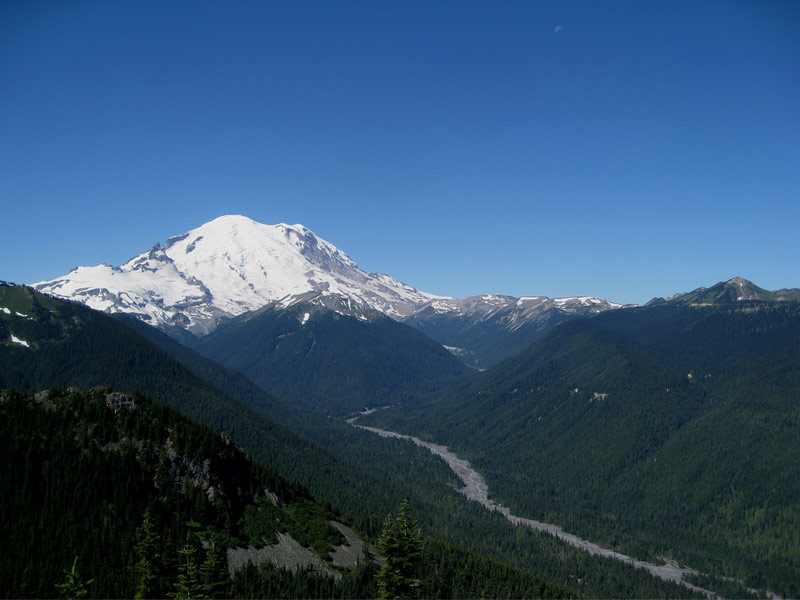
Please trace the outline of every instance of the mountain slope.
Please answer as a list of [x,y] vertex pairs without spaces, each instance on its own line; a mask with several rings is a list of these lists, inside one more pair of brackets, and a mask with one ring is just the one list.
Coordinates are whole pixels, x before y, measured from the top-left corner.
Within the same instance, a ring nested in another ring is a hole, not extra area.
[[[447,467],[426,452],[409,444],[392,444],[339,422],[328,434],[348,447],[347,458],[336,458],[271,424],[263,416],[193,378],[182,366],[117,321],[82,306],[43,296],[28,288],[0,284],[0,316],[0,386],[26,384],[33,390],[66,381],[117,381],[136,390],[154,389],[163,399],[224,428],[235,442],[243,443],[254,457],[282,472],[290,472],[312,485],[324,497],[355,516],[363,529],[377,535],[383,516],[404,497],[410,497],[426,517],[425,529],[443,530],[440,524],[445,515],[452,533],[454,516],[470,504],[446,484],[453,478]],[[10,596],[54,596],[48,587],[77,554],[78,568],[85,580],[94,575],[96,567],[103,569],[102,594],[90,590],[92,596],[131,596],[124,564],[132,549],[129,540],[142,521],[142,515],[121,501],[112,501],[120,523],[101,510],[97,518],[115,531],[102,533],[103,543],[84,544],[81,551],[69,555],[76,546],[65,539],[91,540],[96,519],[82,516],[98,506],[82,501],[76,508],[65,505],[77,497],[95,499],[109,492],[129,503],[147,490],[152,478],[141,476],[132,463],[119,468],[123,484],[135,486],[135,493],[115,486],[119,478],[88,462],[99,445],[99,458],[110,456],[103,448],[139,448],[137,436],[123,433],[108,442],[88,423],[69,420],[63,437],[51,430],[33,436],[5,413],[2,423],[9,428],[2,437],[27,458],[4,463],[20,481],[18,468],[34,457],[40,468],[64,463],[74,457],[89,466],[59,468],[64,477],[55,482],[61,509],[42,511],[47,517],[76,516],[70,523],[90,528],[79,533],[74,527],[60,527],[59,534],[51,539],[58,551],[50,552],[27,533],[30,527],[13,523],[32,553],[48,552],[48,576],[39,578],[33,565],[20,572],[20,564],[5,570],[2,588]],[[505,566],[439,541],[425,548],[431,588],[445,594],[453,580],[468,576],[461,565],[452,562],[455,555],[483,574],[470,585],[486,594],[504,596],[521,587],[563,597],[564,591],[527,572]],[[233,594],[327,597],[341,593],[361,597],[375,595],[362,586],[370,581],[353,581],[339,592],[328,584],[312,583],[304,573],[297,581],[289,575],[271,575],[266,578],[248,569],[241,587],[236,579]],[[3,514],[23,514],[19,507],[25,505],[31,518],[40,519],[37,503],[57,496],[32,491],[36,501],[21,500],[16,487],[4,480],[2,506],[14,507]],[[151,329],[150,334],[198,369],[211,364]],[[162,416],[145,420],[184,439],[183,429]],[[216,375],[257,400],[261,397],[220,367]],[[113,393],[111,406],[119,406],[121,416],[129,415],[126,408],[143,400]],[[196,512],[166,520],[183,528],[189,517],[206,525]],[[197,511],[211,488],[203,487],[188,502]],[[492,523],[469,520],[469,532],[479,527],[490,533]],[[621,574],[616,574],[614,590],[632,586]],[[650,590],[654,584],[643,578],[631,589]],[[161,543],[181,543],[184,533],[177,532]],[[55,401],[65,392],[52,389],[44,401]],[[83,414],[77,406],[65,408],[65,416]],[[194,457],[188,462],[204,470],[205,459]],[[93,419],[105,413],[96,406],[88,412]],[[498,569],[506,574],[501,582],[490,574]],[[8,398],[21,399],[13,393],[0,401],[0,406],[8,406]],[[92,482],[82,482],[83,473],[95,474]],[[30,398],[22,398],[22,406],[36,407]],[[37,470],[27,465],[24,470],[35,478]],[[103,483],[98,489],[90,488],[99,476]],[[58,459],[46,458],[51,449],[58,452]],[[100,390],[99,403],[105,407],[105,392]],[[143,428],[125,419],[140,435]],[[263,409],[269,404],[255,401],[253,405]],[[107,543],[115,544],[110,552],[103,551]],[[25,445],[40,443],[35,452]],[[218,442],[228,437],[211,434]],[[168,408],[154,408],[169,416]],[[205,441],[200,446],[214,454]],[[170,586],[176,579],[165,575]],[[7,449],[6,458],[17,456]],[[52,364],[68,358],[62,366]],[[243,481],[240,492],[248,493]],[[14,561],[9,553],[2,560]],[[126,461],[137,456],[123,455]]]
[[[346,541],[327,521],[334,516],[315,503],[306,491],[255,464],[216,432],[192,422],[164,406],[106,389],[83,391],[73,389],[41,392],[35,396],[0,391],[0,437],[4,459],[0,474],[0,503],[6,516],[0,558],[0,592],[11,597],[52,597],[60,594],[55,585],[64,581],[64,570],[75,564],[92,597],[131,597],[140,592],[147,597],[164,597],[176,591],[178,583],[193,576],[181,570],[186,560],[195,562],[194,594],[230,597],[239,583],[227,575],[240,546],[279,547],[278,541],[294,540],[297,557],[275,550],[274,560],[286,567],[298,568],[300,560],[317,563],[320,576],[342,579],[329,553]],[[303,596],[302,580],[282,592]],[[374,585],[365,584],[356,595],[375,593]],[[360,573],[348,577],[358,581]]]
[[[456,491],[454,473],[440,460],[410,442],[383,439],[335,420],[325,424],[320,417],[307,418],[303,431],[312,435],[325,449],[291,434],[243,403],[260,397],[237,383],[231,392],[243,391],[241,403],[193,376],[186,368],[115,319],[75,303],[44,296],[28,288],[0,284],[0,387],[12,385],[33,391],[59,384],[78,382],[87,387],[112,384],[119,389],[138,390],[170,404],[229,435],[232,441],[263,465],[308,487],[314,495],[334,507],[368,536],[377,537],[385,515],[408,497],[424,533],[441,537],[484,556],[464,558],[463,553],[448,551],[430,564],[442,578],[467,576],[461,567],[463,561],[498,572],[484,557],[499,559],[528,572],[519,576],[531,583],[531,571],[568,586],[573,594],[606,597],[685,597],[687,589],[657,580],[627,565],[586,555],[547,536],[516,530],[500,515],[483,510]],[[202,369],[204,363],[185,349],[179,354],[192,369]],[[263,596],[270,588],[248,585],[254,595]],[[489,594],[504,596],[508,593],[480,585],[472,589],[495,590]],[[232,381],[224,371],[210,377]],[[139,519],[140,515],[123,517],[129,522]],[[442,593],[453,588],[445,580]],[[163,347],[180,348],[174,342]],[[269,406],[254,401],[253,407]],[[328,598],[332,593],[317,592]]]
[[305,406],[319,408],[332,413],[347,414],[365,407],[380,406],[444,388],[466,373],[469,369],[439,345],[414,329],[358,304],[347,298],[327,295],[302,298],[291,303],[277,302],[222,323],[215,331],[197,341],[193,349],[219,363],[242,373],[264,389],[294,397]]
[[[291,432],[270,418],[271,412],[282,418],[294,412],[280,406],[277,399],[220,372],[221,368],[207,370],[210,378],[232,383],[231,391],[241,397],[233,398],[197,376],[177,360],[117,320],[79,304],[46,296],[26,287],[0,284],[0,387],[34,392],[54,386],[78,386],[86,388],[108,386],[131,393],[140,393],[169,405],[201,423],[223,431],[252,456],[285,476],[314,487],[317,495],[326,494],[342,508],[365,519],[370,513],[382,514],[392,506],[382,498],[363,497],[353,492],[355,484],[386,487],[388,499],[399,493],[387,474],[380,483],[368,472],[335,457],[300,435]],[[194,369],[203,368],[203,359],[184,349],[179,355]],[[347,492],[334,494],[331,490],[341,484]],[[23,339],[26,345],[15,342]]]
[[[188,420],[167,407],[106,389],[55,389],[31,395],[0,389],[0,445],[5,459],[0,467],[0,507],[6,517],[1,527],[4,543],[0,547],[0,594],[11,598],[70,596],[57,587],[73,567],[90,597],[169,597],[179,592],[194,597],[364,598],[377,596],[376,565],[363,557],[364,543],[298,486],[285,481],[256,464],[213,431]],[[426,538],[420,573],[426,597],[454,597],[453,591],[492,597],[564,597],[569,592],[534,575],[437,540]],[[255,559],[260,564],[243,564],[243,558]]]
[[288,296],[313,291],[317,291],[345,296],[392,316],[401,316],[417,303],[436,298],[385,275],[365,273],[343,252],[301,225],[264,225],[239,215],[226,215],[167,240],[163,246],[159,243],[121,266],[78,267],[66,275],[53,280],[32,284],[39,291],[76,300],[102,311],[131,313],[154,325],[166,328],[181,327],[200,335],[212,330],[220,318],[235,316]]
[[741,277],[735,277],[727,281],[720,282],[710,288],[702,287],[687,293],[677,294],[667,299],[655,298],[648,304],[657,304],[665,302],[700,305],[707,304],[722,304],[745,301],[786,302],[800,301],[800,289],[784,289],[773,291],[766,290]]
[[691,305],[673,301],[654,306],[606,312],[589,319],[578,319],[562,324],[523,353],[455,387],[415,413],[392,416],[391,411],[371,415],[364,420],[429,438],[462,452],[484,476],[499,501],[532,518],[559,523],[568,530],[643,556],[666,555],[704,571],[742,578],[751,585],[796,596],[800,579],[800,544],[795,534],[800,528],[800,403],[800,304],[738,300],[731,303]]
[[[240,444],[247,445],[247,439],[259,444],[269,439],[277,447],[303,442],[278,425],[262,416],[258,416],[245,406],[193,375],[177,361],[115,319],[74,302],[68,302],[40,294],[27,287],[0,284],[0,308],[14,307],[7,313],[0,310],[0,387],[37,391],[52,386],[68,386],[92,387],[109,385],[132,393],[137,392],[170,404],[182,412],[230,433],[238,432]],[[25,340],[25,344],[17,343],[13,339]]]
[[485,295],[471,297],[461,300],[441,299],[428,302],[402,321],[424,333],[442,344],[467,364],[482,369],[488,368],[520,352],[555,326],[572,318],[589,316],[622,306],[597,297],[583,297],[567,298],[527,297],[517,298],[508,296]]

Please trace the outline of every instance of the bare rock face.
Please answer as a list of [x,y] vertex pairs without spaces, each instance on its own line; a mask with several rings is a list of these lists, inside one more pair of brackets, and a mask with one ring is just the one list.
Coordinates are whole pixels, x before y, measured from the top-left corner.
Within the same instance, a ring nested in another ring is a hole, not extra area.
[[310,550],[303,547],[288,534],[277,533],[278,542],[273,545],[256,548],[252,546],[245,548],[231,548],[227,549],[228,570],[231,575],[251,562],[257,566],[266,562],[270,562],[279,568],[285,568],[294,572],[298,570],[308,570],[322,576],[332,577],[337,580],[341,579],[341,573],[333,570],[322,560]]
[[328,522],[341,533],[345,538],[347,543],[343,545],[337,546],[329,554],[334,564],[339,567],[355,567],[366,560],[372,561],[377,564],[382,564],[376,553],[361,540],[352,529],[342,524],[335,521]]
[[121,410],[132,411],[137,409],[137,405],[135,399],[130,395],[119,392],[112,392],[105,395],[105,399],[106,407],[113,411],[117,415]]
[[245,548],[231,548],[227,549],[228,570],[231,575],[251,563],[257,566],[269,561],[278,568],[284,568],[294,572],[298,570],[308,570],[316,574],[340,580],[343,576],[336,568],[352,568],[367,560],[380,564],[377,554],[362,541],[352,529],[335,521],[328,521],[332,526],[342,533],[346,540],[345,544],[337,546],[329,553],[331,564],[326,563],[310,550],[302,546],[288,534],[277,533],[277,543],[259,548],[252,546]]

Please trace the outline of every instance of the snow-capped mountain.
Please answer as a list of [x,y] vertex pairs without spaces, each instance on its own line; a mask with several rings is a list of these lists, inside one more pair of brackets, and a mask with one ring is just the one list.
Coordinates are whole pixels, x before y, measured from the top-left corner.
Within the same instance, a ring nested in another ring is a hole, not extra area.
[[263,225],[243,216],[228,214],[155,246],[119,267],[110,266],[78,267],[62,277],[33,284],[36,290],[82,302],[100,311],[131,313],[154,325],[168,328],[175,325],[201,335],[211,331],[222,317],[231,317],[259,308],[270,302],[308,293],[336,294],[398,319],[410,313],[420,304],[441,298],[417,290],[386,275],[365,273],[342,251],[301,225]]
[[60,278],[32,284],[39,291],[78,301],[100,311],[129,313],[180,338],[186,330],[201,336],[213,331],[222,318],[234,317],[270,305],[286,309],[300,302],[307,302],[365,321],[374,310],[421,330],[473,366],[485,366],[529,345],[535,337],[564,320],[620,306],[595,297],[559,298],[487,295],[458,299],[425,293],[386,275],[363,272],[346,254],[302,225],[263,225],[243,216],[228,214],[156,245],[120,266],[78,267]]
[[549,309],[556,309],[566,313],[596,313],[615,308],[619,308],[623,305],[597,297],[575,297],[551,298],[544,296],[533,296],[516,298],[511,296],[486,294],[462,299],[445,298],[428,301],[414,312],[414,315],[429,314],[472,317],[478,321],[484,321],[500,317],[508,330],[514,331],[535,316]]

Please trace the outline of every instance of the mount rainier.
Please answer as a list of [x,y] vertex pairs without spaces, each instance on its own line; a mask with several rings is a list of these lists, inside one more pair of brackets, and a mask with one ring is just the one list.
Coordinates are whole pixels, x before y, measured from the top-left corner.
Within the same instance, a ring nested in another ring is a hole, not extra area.
[[[531,321],[542,322],[541,314],[554,312],[565,317],[594,313],[621,306],[596,297],[550,299],[545,297],[525,298],[491,295],[477,296],[462,300],[425,293],[387,275],[364,272],[342,251],[301,225],[265,225],[240,215],[226,215],[160,243],[120,266],[81,266],[58,278],[31,284],[36,290],[81,302],[99,311],[128,313],[167,331],[180,328],[201,336],[210,333],[221,320],[260,308],[272,302],[289,305],[298,297],[331,306],[330,296],[337,296],[415,326],[424,321],[427,333],[442,343],[455,346],[446,335],[437,335],[431,324],[441,319],[480,323],[485,333],[487,322],[495,323],[492,327],[512,332],[520,330]],[[453,347],[455,354],[463,348]]]
[[365,273],[344,253],[301,225],[264,225],[242,216],[229,215],[220,217],[186,233],[169,238],[163,245],[157,243],[148,251],[133,258],[121,266],[100,265],[92,267],[77,267],[64,276],[32,285],[36,290],[75,300],[101,311],[131,313],[156,326],[179,326],[201,336],[213,329],[221,318],[235,316],[287,297],[313,291],[344,296],[398,319],[409,313],[419,304],[439,298],[415,289],[385,275]]

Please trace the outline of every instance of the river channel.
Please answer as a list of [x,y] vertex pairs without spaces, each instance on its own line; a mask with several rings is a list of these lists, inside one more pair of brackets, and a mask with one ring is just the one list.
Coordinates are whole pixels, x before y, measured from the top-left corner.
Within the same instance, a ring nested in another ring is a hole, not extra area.
[[566,532],[559,526],[517,516],[511,513],[509,508],[496,503],[488,497],[488,487],[482,476],[471,467],[470,463],[451,452],[448,447],[424,441],[415,437],[368,426],[356,425],[353,419],[348,419],[351,425],[384,437],[397,438],[409,440],[442,458],[465,485],[460,490],[468,499],[479,503],[488,509],[502,514],[514,525],[527,527],[547,533],[575,547],[593,554],[621,561],[637,568],[644,569],[660,579],[677,583],[711,598],[718,597],[714,592],[694,585],[684,580],[684,575],[697,574],[696,570],[669,563],[658,565],[633,558]]

